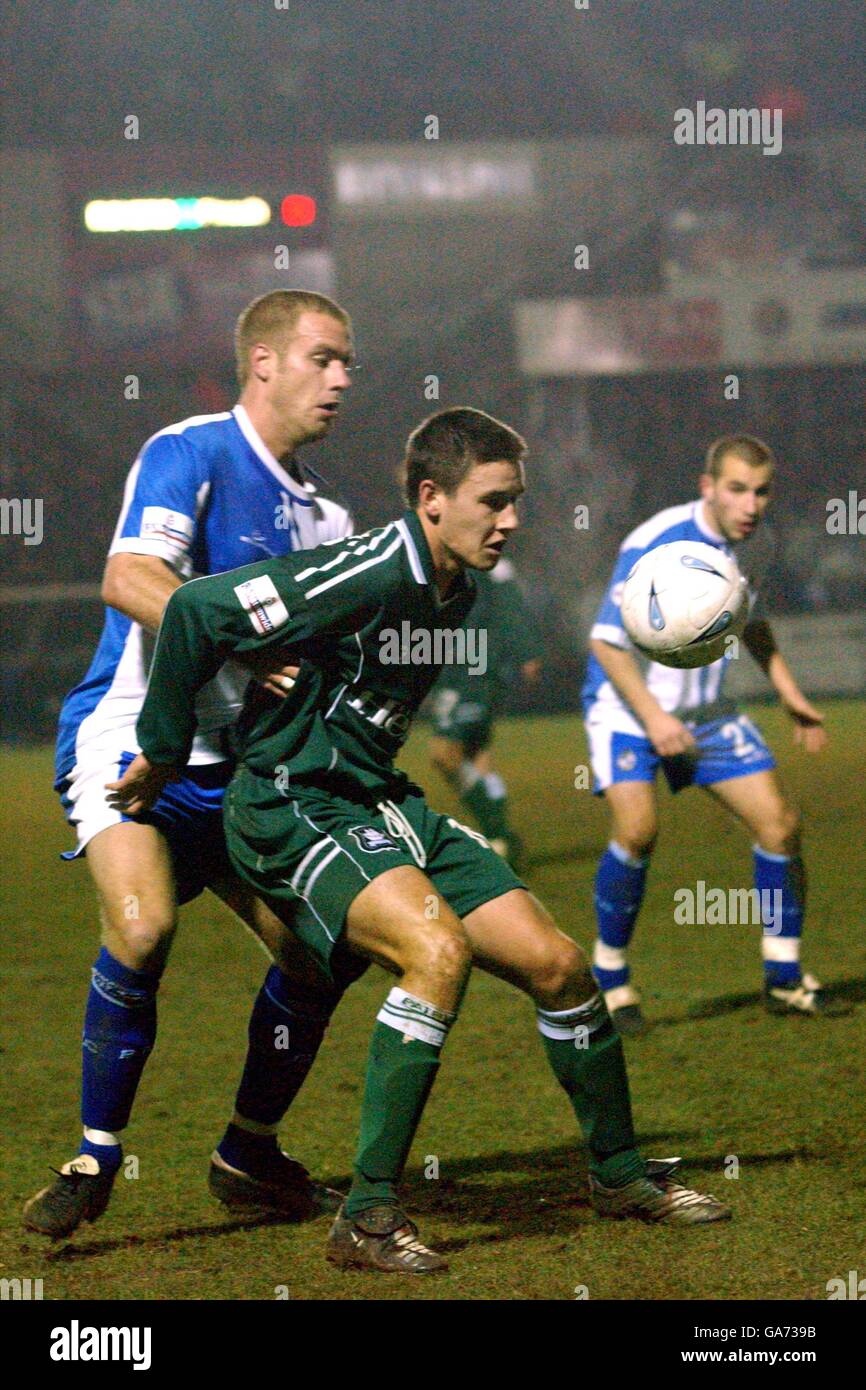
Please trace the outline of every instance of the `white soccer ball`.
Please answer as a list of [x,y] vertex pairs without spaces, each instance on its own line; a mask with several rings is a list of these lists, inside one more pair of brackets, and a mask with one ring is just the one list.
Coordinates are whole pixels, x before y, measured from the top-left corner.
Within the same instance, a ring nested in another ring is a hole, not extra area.
[[725,654],[727,639],[742,630],[748,615],[748,590],[735,560],[718,548],[702,542],[676,541],[650,549],[636,562],[623,584],[620,612],[626,632],[636,647],[653,660],[674,668],[693,668],[708,665]]

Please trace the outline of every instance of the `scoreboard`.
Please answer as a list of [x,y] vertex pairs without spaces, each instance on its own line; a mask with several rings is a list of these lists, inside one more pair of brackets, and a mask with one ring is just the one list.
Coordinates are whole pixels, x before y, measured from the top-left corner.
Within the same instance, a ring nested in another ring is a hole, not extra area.
[[331,294],[335,283],[329,230],[328,167],[323,149],[307,144],[274,148],[234,147],[227,154],[213,148],[139,149],[129,140],[129,148],[109,153],[101,150],[67,162],[64,181],[66,211],[69,314],[78,362],[115,358],[124,350],[134,351],[137,361],[203,366],[230,355],[232,321],[250,299],[274,288],[300,287]]

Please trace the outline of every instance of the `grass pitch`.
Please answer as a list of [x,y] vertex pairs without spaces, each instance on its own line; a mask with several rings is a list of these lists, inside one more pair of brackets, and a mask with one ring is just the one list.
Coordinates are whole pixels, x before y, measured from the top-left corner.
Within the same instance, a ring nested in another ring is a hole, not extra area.
[[[831,748],[818,759],[794,751],[786,719],[773,709],[754,712],[778,754],[787,784],[804,810],[811,891],[805,962],[826,984],[834,1013],[821,1021],[769,1018],[761,1007],[757,929],[738,926],[676,926],[674,889],[697,884],[750,887],[751,857],[745,834],[697,790],[662,799],[662,833],[631,958],[653,1031],[627,1047],[637,1127],[645,1153],[685,1155],[687,1178],[733,1205],[734,1222],[693,1231],[596,1221],[588,1208],[584,1160],[569,1106],[547,1069],[528,1001],[501,983],[476,975],[413,1150],[405,1194],[425,1238],[452,1257],[451,1274],[431,1281],[339,1272],[323,1261],[324,1221],[300,1227],[235,1219],[210,1200],[205,1185],[208,1155],[229,1113],[243,1056],[247,1018],[266,963],[258,947],[215,900],[204,898],[187,909],[160,995],[160,1033],[125,1141],[130,1177],[120,1176],[106,1217],[55,1248],[20,1227],[20,1205],[76,1148],[80,1020],[97,934],[87,869],[56,858],[71,842],[50,788],[50,749],[16,750],[4,754],[7,978],[4,986],[6,1071],[0,1277],[43,1278],[44,1299],[575,1299],[759,1298],[824,1300],[828,1279],[866,1268],[864,1043],[866,876],[866,706],[842,701],[828,706]],[[505,720],[495,750],[511,791],[514,819],[532,857],[527,879],[564,927],[588,948],[592,940],[591,885],[607,830],[602,805],[586,790],[575,790],[575,769],[589,761],[578,718]],[[284,1145],[335,1186],[347,1183],[357,1126],[367,1038],[388,979],[373,969],[342,1002],[314,1071],[283,1129]],[[425,729],[416,731],[404,763],[426,786],[433,805],[456,812],[456,804],[424,762]]]

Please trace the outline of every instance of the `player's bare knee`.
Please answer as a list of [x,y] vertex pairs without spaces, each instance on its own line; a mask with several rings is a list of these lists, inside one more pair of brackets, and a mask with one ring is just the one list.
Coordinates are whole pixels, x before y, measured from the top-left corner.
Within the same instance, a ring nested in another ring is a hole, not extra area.
[[564,936],[559,940],[551,944],[534,964],[528,981],[533,998],[542,1007],[551,1009],[568,1008],[590,997],[596,990],[586,955],[580,947],[569,938]]
[[453,925],[439,924],[432,931],[426,923],[427,929],[414,944],[411,954],[411,969],[438,983],[460,985],[470,969],[472,960],[471,946],[459,924]]
[[758,838],[760,847],[770,853],[792,855],[799,852],[800,844],[800,817],[796,808],[785,802],[781,802],[774,810],[773,814],[762,823]]
[[649,857],[652,853],[656,842],[658,826],[655,818],[639,818],[628,826],[617,830],[614,839],[631,858],[637,859]]
[[440,743],[432,743],[430,750],[431,761],[438,771],[447,777],[455,775],[459,770],[463,757],[462,749],[456,743],[444,742]]
[[106,925],[105,933],[106,943],[111,951],[121,957],[123,963],[134,969],[145,970],[163,965],[168,955],[176,926],[173,921],[130,919],[122,922],[113,921]]

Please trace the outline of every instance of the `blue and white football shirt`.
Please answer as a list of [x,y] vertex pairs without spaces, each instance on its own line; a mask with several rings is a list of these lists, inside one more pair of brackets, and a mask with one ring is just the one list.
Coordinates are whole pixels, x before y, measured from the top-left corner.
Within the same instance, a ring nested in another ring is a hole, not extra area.
[[[748,584],[751,617],[762,617],[757,594],[772,559],[773,539],[762,523],[750,537],[733,545],[710,528],[704,518],[700,500],[662,510],[630,533],[622,544],[609,588],[589,635],[630,651],[641,664],[647,687],[663,709],[684,719],[699,710],[702,723],[722,716],[728,707],[723,700],[723,685],[730,657],[724,657],[705,667],[682,671],[648,660],[634,648],[623,627],[620,606],[623,583],[637,560],[650,549],[675,541],[698,541],[710,544],[733,556]],[[585,715],[615,731],[644,736],[644,729],[607,676],[595,656],[590,654],[582,695]]]
[[[291,475],[264,445],[242,405],[230,412],[192,417],[161,430],[147,441],[128,475],[121,513],[108,555],[124,552],[161,557],[181,579],[221,572],[265,558],[307,548],[352,534],[351,517],[343,507],[317,496],[314,486]],[[119,612],[108,607],[99,646],[86,676],[67,696],[60,715],[56,762],[57,783],[70,776],[82,758],[118,757],[123,751],[138,752],[134,726],[144,697],[155,636]],[[190,762],[197,764],[223,761],[226,756],[219,733],[236,720],[250,676],[244,669],[228,662],[197,700],[199,728]]]

